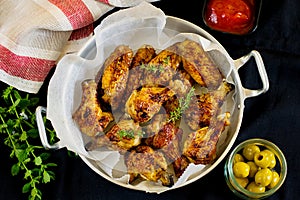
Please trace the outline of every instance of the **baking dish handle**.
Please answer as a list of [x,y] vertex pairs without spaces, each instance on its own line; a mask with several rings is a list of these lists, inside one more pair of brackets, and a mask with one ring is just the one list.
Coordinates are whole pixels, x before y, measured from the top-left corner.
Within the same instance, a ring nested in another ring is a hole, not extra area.
[[48,141],[47,135],[46,132],[45,125],[44,123],[42,114],[45,113],[46,113],[46,107],[41,106],[37,106],[35,114],[36,114],[36,120],[38,128],[38,132],[39,132],[40,139],[44,148],[47,149],[52,149],[54,150],[59,149],[63,147],[59,141],[51,145]]
[[254,97],[266,92],[269,88],[269,82],[268,78],[263,61],[261,56],[259,52],[255,50],[252,50],[250,53],[236,60],[234,60],[234,63],[237,70],[238,70],[252,57],[254,57],[258,71],[259,74],[263,85],[261,89],[256,89],[256,90],[245,88],[243,87],[245,98]]

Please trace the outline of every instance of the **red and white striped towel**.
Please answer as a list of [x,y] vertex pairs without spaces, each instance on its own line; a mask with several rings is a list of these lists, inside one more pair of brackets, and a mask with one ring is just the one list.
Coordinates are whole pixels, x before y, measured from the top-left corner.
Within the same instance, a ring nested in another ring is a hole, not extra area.
[[[0,81],[4,82],[20,90],[31,93],[37,93],[42,85],[51,68],[53,68],[60,58],[67,53],[73,53],[79,50],[82,45],[94,32],[93,22],[115,7],[127,7],[136,5],[144,0],[48,0],[0,0]],[[148,0],[150,2],[157,0]]]

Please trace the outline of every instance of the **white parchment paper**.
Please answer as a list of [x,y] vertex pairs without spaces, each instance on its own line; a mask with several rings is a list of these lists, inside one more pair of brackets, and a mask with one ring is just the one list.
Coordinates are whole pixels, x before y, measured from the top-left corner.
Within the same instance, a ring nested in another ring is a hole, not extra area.
[[[188,38],[201,43],[203,47],[213,58],[215,62],[219,65],[222,72],[230,83],[230,74],[232,67],[231,59],[227,57],[222,48],[208,40],[198,35],[190,33],[181,33],[171,30],[165,28],[166,20],[166,16],[163,11],[155,7],[149,3],[143,2],[137,6],[119,11],[112,14],[105,18],[97,28],[96,26],[94,39],[96,43],[96,50],[95,57],[91,59],[82,58],[77,55],[66,55],[61,59],[49,84],[48,93],[47,118],[51,121],[54,128],[60,141],[61,145],[76,153],[89,159],[95,160],[98,166],[108,175],[114,180],[120,181],[123,184],[128,184],[128,178],[122,156],[117,151],[86,151],[85,146],[86,136],[82,135],[76,124],[72,119],[72,115],[80,104],[82,91],[81,84],[84,80],[90,79],[94,79],[97,73],[102,66],[105,60],[118,45],[122,44],[127,45],[135,51],[144,44],[150,44],[158,50],[164,49],[170,45]],[[183,184],[197,173],[198,174],[205,166],[191,164],[184,173],[177,181],[173,187],[177,187]],[[148,192],[162,192],[173,188],[162,187],[159,183],[151,183],[144,181],[135,186]],[[232,113],[233,103],[228,100],[226,109]]]

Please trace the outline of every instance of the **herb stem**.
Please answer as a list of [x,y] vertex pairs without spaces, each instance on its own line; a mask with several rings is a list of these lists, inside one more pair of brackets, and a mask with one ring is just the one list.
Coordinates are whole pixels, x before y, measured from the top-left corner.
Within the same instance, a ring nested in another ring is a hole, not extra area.
[[[17,175],[21,171],[23,171],[25,180],[29,181],[23,185],[22,192],[25,193],[29,193],[28,199],[34,200],[38,199],[42,199],[42,194],[41,190],[37,188],[38,184],[43,183],[47,183],[54,179],[54,172],[46,168],[51,167],[58,166],[54,163],[47,163],[46,160],[50,154],[36,149],[43,149],[43,147],[31,144],[32,139],[36,138],[38,133],[35,121],[35,116],[33,110],[38,102],[39,98],[31,98],[30,94],[26,93],[22,98],[22,93],[18,91],[11,86],[8,86],[3,92],[1,97],[4,100],[0,107],[0,134],[5,134],[4,143],[5,145],[11,148],[10,158],[16,158],[16,163],[11,168],[11,173],[13,176]],[[53,141],[55,140],[55,130],[50,130],[47,126],[46,130],[50,131],[50,134]]]
[[174,122],[174,123],[181,118],[184,111],[189,107],[192,97],[193,96],[195,95],[194,90],[195,92],[195,88],[193,86],[187,94],[185,98],[180,98],[179,101],[179,105],[174,111],[170,112],[170,114],[168,122]]

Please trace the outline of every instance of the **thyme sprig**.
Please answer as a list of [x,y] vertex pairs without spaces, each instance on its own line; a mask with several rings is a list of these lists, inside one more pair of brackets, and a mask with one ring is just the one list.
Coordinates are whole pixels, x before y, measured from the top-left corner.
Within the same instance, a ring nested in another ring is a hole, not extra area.
[[[148,64],[143,63],[140,67],[142,68],[140,69],[144,69],[146,70],[154,73],[158,72],[162,72],[166,69],[165,68],[162,64],[154,65],[156,64],[146,63]],[[169,65],[171,61],[170,58],[171,60],[170,56],[167,56],[167,57],[162,60],[164,61],[162,61],[164,65]]]
[[185,98],[181,97],[179,100],[179,104],[178,107],[175,108],[175,110],[171,111],[170,114],[168,121],[171,122],[175,122],[181,118],[184,111],[189,107],[192,97],[193,96],[195,95],[195,89],[193,86],[187,94]]
[[143,64],[139,67],[141,67],[141,69],[145,69],[146,70],[154,73],[159,72],[163,72],[164,68],[162,65],[147,64]]
[[119,129],[118,134],[120,138],[121,139],[126,138],[124,137],[131,139],[135,138],[135,136],[142,137],[144,133],[142,132],[144,131],[137,131],[135,134],[135,131],[130,129],[131,130],[127,130],[123,129],[121,130],[120,131]]
[[[37,199],[42,199],[42,192],[39,188],[39,184],[43,183],[45,184],[55,179],[55,174],[52,170],[57,164],[47,161],[51,154],[41,146],[36,144],[36,141],[40,142],[38,136],[38,132],[36,124],[35,113],[34,115],[35,108],[39,101],[39,97],[32,97],[31,94],[20,92],[11,86],[7,86],[7,88],[2,92],[0,104],[0,133],[1,139],[4,138],[4,144],[9,147],[11,151],[10,156],[13,159],[17,162],[11,166],[11,175],[14,176],[19,175],[22,171],[25,182],[22,188],[22,193],[29,193],[27,198],[32,200]],[[50,134],[49,142],[52,143],[56,142],[55,130],[46,127],[46,131]]]

